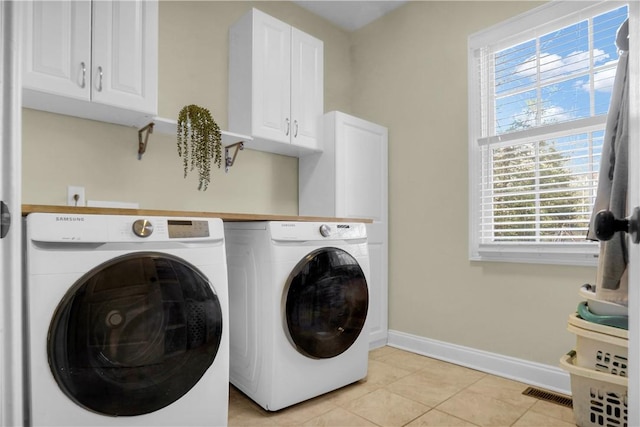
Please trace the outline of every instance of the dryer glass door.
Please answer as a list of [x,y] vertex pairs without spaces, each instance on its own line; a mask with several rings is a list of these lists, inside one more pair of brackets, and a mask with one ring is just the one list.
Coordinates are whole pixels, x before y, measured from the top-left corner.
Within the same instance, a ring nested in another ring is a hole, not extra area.
[[113,416],[130,416],[149,413],[169,405],[189,391],[199,380],[215,359],[221,341],[222,329],[222,313],[219,301],[206,277],[193,266],[177,257],[159,253],[145,252],[130,254],[116,258],[93,269],[74,284],[59,304],[50,325],[48,344],[49,363],[56,381],[65,394],[78,404],[97,413]]
[[353,344],[360,334],[365,323],[368,306],[368,289],[364,273],[355,258],[342,249],[327,247],[310,253],[300,261],[289,276],[285,290],[285,308],[287,332],[289,337],[299,352],[313,358],[331,358],[343,353]]

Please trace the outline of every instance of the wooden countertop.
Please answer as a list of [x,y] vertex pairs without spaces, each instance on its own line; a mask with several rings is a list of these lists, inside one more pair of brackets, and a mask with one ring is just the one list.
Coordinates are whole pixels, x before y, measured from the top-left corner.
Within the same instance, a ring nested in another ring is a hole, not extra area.
[[372,223],[372,219],[356,218],[344,218],[300,216],[265,214],[251,214],[235,213],[213,212],[189,211],[163,210],[135,209],[111,208],[87,207],[80,207],[53,205],[38,205],[24,204],[22,207],[22,215],[25,216],[29,214],[38,212],[45,213],[76,214],[124,215],[147,216],[184,217],[200,217],[219,218],[225,221],[294,221],[317,222],[349,222]]

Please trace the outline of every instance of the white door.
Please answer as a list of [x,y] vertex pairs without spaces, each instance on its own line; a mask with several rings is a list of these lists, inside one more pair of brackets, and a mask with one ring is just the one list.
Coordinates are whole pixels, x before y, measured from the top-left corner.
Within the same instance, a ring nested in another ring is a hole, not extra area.
[[[630,1],[629,6],[629,34],[630,46],[629,53],[630,116],[629,131],[629,187],[628,206],[630,210],[640,205],[640,56],[636,54],[640,51],[640,4]],[[630,244],[629,255],[630,262],[629,275],[629,362],[630,369],[628,397],[629,426],[640,426],[640,245]]]
[[29,1],[23,3],[22,18],[23,56],[23,83],[24,87],[73,98],[90,100],[91,22],[91,1]]
[[20,62],[19,23],[20,19],[17,2],[3,0],[0,4],[0,57],[2,66],[0,72],[0,107],[2,143],[0,150],[0,197],[2,208],[0,240],[0,426],[19,426],[23,424],[22,333],[22,291],[21,205],[21,117]]
[[153,113],[157,112],[157,72],[158,2],[139,0],[135,1],[93,1],[93,24],[91,77],[92,101],[131,110]]
[[324,73],[323,56],[323,42],[292,27],[291,41],[291,140],[293,144],[313,149],[319,148],[319,128],[322,124],[323,104],[323,90],[324,86],[323,77]]
[[254,67],[252,77],[253,99],[253,135],[275,141],[289,143],[291,131],[290,77],[291,69],[291,27],[283,22],[254,9],[254,22],[253,53]]

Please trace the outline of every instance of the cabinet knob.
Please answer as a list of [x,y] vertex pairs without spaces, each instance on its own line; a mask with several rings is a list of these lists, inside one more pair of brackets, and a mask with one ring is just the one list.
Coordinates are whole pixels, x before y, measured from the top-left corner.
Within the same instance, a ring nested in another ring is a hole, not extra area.
[[289,118],[286,118],[285,120],[286,126],[286,130],[285,135],[288,136],[290,132],[290,122]]
[[294,135],[292,136],[297,137],[298,133],[298,121],[296,120],[294,120]]

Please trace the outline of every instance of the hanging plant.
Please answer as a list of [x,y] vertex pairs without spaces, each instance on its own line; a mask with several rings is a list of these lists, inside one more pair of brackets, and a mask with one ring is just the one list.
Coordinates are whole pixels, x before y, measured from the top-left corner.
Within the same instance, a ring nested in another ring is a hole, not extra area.
[[222,156],[222,145],[220,128],[212,117],[208,109],[195,105],[187,105],[179,113],[177,123],[177,145],[178,155],[183,158],[184,174],[186,179],[188,172],[197,168],[199,175],[199,183],[198,190],[205,191],[210,183],[211,167],[212,160],[220,169]]

